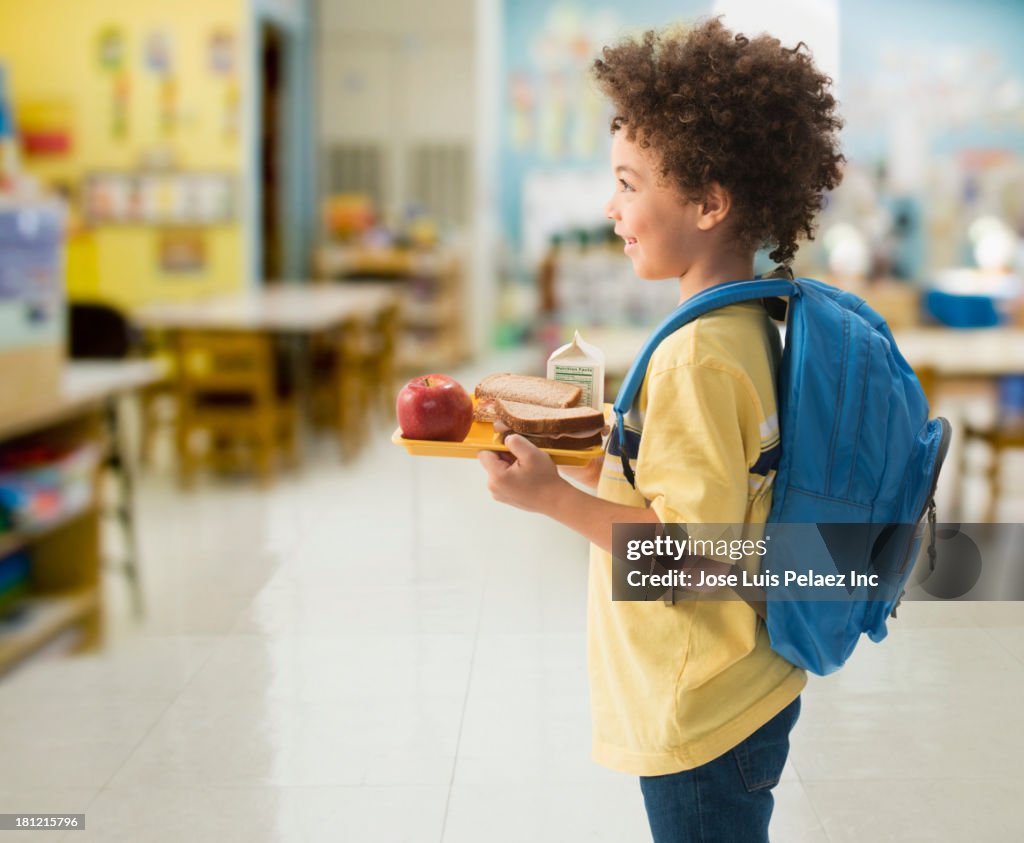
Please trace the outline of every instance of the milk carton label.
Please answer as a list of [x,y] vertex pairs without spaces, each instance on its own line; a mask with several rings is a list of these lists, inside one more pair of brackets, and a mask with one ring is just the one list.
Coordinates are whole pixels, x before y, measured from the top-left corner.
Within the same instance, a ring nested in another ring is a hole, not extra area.
[[580,406],[587,405],[594,406],[594,371],[592,367],[586,366],[563,365],[556,362],[548,375],[552,379],[572,384],[578,386],[582,389],[582,397],[579,403]]
[[599,349],[583,341],[577,330],[572,342],[556,350],[549,358],[546,377],[578,386],[582,389],[582,396],[578,406],[588,405],[603,412],[604,394],[604,355]]

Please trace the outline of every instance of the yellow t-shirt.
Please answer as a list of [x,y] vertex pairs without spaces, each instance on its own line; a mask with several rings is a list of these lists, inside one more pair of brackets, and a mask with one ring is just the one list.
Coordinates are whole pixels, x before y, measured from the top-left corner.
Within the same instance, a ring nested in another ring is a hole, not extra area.
[[[764,624],[747,604],[738,600],[612,602],[611,555],[592,545],[588,589],[588,660],[591,688],[594,760],[613,769],[644,776],[669,774],[705,764],[737,745],[794,700],[807,682],[805,673],[771,650]],[[620,456],[607,453],[598,488],[600,498],[637,507],[652,506],[662,523],[711,524],[748,524],[744,536],[759,537],[771,506],[773,471],[761,468],[779,442],[774,378],[780,357],[780,336],[760,302],[731,305],[701,317],[665,339],[653,354],[638,398],[626,419],[627,430],[642,431],[638,454],[630,454],[637,486],[634,490],[623,475]]]

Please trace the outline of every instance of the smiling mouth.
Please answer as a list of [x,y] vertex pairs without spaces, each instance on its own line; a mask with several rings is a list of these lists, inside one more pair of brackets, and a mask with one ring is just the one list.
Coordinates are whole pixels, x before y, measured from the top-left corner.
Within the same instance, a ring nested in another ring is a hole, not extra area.
[[637,243],[637,238],[626,237],[624,238],[626,245],[633,245]]

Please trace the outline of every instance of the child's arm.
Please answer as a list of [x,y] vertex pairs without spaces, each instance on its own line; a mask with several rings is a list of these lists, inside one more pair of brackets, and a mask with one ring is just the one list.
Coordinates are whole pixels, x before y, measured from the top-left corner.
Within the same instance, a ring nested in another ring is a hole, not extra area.
[[559,471],[563,477],[567,477],[592,489],[596,489],[599,481],[604,461],[604,455],[592,460],[584,466],[560,466]]
[[605,501],[575,487],[562,478],[550,457],[521,436],[513,435],[506,438],[505,443],[515,458],[515,462],[506,462],[496,452],[483,451],[478,456],[488,475],[488,487],[495,500],[529,511],[546,515],[579,533],[608,552],[612,553],[612,524],[617,523],[661,523],[653,509],[628,506]]
[[[488,475],[488,488],[495,500],[529,511],[546,515],[579,533],[608,553],[612,553],[612,528],[614,523],[662,523],[653,508],[632,507],[604,500],[578,489],[563,479],[549,456],[521,436],[511,435],[504,440],[515,460],[503,459],[497,452],[483,451],[478,456]],[[688,560],[687,568],[718,575],[730,572],[732,565],[717,560],[699,557]],[[716,590],[712,587],[693,589],[701,591]],[[591,470],[596,460],[582,470]]]

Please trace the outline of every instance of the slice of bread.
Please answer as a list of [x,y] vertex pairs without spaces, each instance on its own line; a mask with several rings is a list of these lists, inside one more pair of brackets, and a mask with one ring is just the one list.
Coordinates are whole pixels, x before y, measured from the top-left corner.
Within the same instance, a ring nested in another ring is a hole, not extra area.
[[550,407],[574,407],[579,401],[582,395],[581,387],[545,378],[507,373],[496,373],[485,378],[474,388],[477,399],[494,398]]
[[526,435],[547,437],[593,430],[600,430],[604,425],[604,417],[602,413],[588,406],[580,407],[550,407],[501,399],[495,401],[495,414],[499,420],[514,432]]

